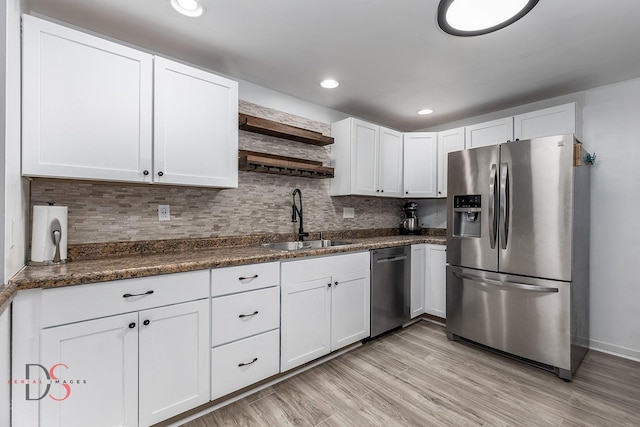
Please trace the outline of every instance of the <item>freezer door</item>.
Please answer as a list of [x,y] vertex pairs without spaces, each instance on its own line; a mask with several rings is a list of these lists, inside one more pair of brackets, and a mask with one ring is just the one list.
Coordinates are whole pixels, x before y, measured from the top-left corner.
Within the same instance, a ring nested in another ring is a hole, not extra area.
[[497,191],[499,163],[499,145],[448,153],[447,242],[447,262],[452,265],[496,271],[498,267],[497,230]]
[[570,304],[571,283],[500,274],[447,266],[447,315],[446,330],[448,334],[465,338],[496,349],[568,371],[571,369]]
[[558,280],[571,281],[571,254],[573,205],[572,201],[573,173],[573,135],[565,135],[504,144],[501,145],[499,193],[499,271],[505,273],[523,275]]

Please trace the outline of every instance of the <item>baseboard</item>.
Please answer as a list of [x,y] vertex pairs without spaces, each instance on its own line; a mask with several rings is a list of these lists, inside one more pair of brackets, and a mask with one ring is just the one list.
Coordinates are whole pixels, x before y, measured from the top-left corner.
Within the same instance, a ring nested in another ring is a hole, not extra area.
[[623,358],[640,362],[640,350],[632,349],[592,339],[589,339],[589,349],[598,351],[616,356]]

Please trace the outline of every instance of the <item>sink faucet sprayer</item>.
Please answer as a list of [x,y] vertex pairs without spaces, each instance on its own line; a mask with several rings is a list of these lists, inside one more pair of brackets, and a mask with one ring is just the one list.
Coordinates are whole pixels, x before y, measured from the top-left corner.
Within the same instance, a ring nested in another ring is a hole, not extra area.
[[[298,240],[303,241],[305,236],[306,237],[310,236],[308,232],[304,232],[303,225],[303,216],[302,197],[300,189],[295,189],[292,193],[292,222],[297,222],[297,216],[299,216],[299,223]],[[297,206],[295,198],[296,194],[298,195],[300,207]]]

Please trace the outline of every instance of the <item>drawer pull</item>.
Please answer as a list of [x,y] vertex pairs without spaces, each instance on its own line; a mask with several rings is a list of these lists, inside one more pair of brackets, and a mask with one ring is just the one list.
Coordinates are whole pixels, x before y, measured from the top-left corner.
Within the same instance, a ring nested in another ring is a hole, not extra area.
[[250,365],[254,363],[259,359],[257,357],[255,358],[250,362],[246,363],[242,363],[238,364],[238,367],[241,367]]
[[155,292],[152,290],[150,290],[144,293],[135,294],[127,293],[123,295],[123,298],[128,298],[138,296],[144,296],[153,294]]
[[256,311],[250,314],[241,314],[237,317],[241,318],[250,317],[257,315],[260,312],[256,310]]
[[255,274],[255,275],[248,277],[239,277],[238,280],[248,280],[255,279],[259,277],[258,274]]

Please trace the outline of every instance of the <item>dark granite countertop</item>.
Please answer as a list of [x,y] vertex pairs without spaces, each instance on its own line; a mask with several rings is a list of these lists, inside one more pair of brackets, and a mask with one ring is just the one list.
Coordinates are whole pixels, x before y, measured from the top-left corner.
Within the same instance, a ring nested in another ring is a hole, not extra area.
[[0,313],[10,303],[14,293],[20,290],[39,288],[50,288],[156,275],[265,262],[285,260],[304,257],[361,251],[396,246],[423,243],[446,244],[445,236],[420,235],[416,236],[396,236],[386,236],[348,239],[354,244],[318,249],[307,249],[287,252],[268,249],[257,245],[228,247],[175,251],[151,254],[143,254],[83,260],[78,260],[55,266],[28,266],[11,278],[9,284],[0,288]]

